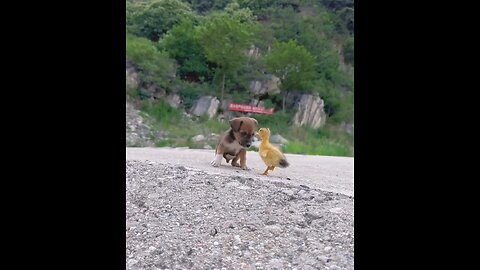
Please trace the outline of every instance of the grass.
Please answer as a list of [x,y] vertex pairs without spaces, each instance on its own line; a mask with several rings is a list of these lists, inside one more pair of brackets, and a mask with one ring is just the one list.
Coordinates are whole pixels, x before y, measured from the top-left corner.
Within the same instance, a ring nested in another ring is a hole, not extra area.
[[286,137],[290,142],[284,146],[284,152],[289,153],[315,155],[338,156],[353,156],[353,145],[354,147],[353,135],[351,135],[336,126],[331,125],[327,125],[317,130],[309,128],[291,128]]
[[352,150],[347,146],[343,144],[334,141],[326,140],[320,140],[312,144],[307,144],[303,142],[297,141],[290,142],[284,146],[284,152],[287,153],[299,154],[314,155],[337,156],[353,156]]
[[172,140],[168,139],[162,139],[155,142],[155,146],[158,147],[164,147],[171,146],[173,142]]

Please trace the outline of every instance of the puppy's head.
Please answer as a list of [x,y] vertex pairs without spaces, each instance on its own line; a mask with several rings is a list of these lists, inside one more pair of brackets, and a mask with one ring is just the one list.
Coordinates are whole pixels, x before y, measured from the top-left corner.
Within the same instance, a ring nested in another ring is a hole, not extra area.
[[232,130],[235,138],[241,146],[246,147],[250,147],[254,138],[256,127],[258,123],[256,119],[248,117],[237,117],[239,118],[234,118],[229,121]]

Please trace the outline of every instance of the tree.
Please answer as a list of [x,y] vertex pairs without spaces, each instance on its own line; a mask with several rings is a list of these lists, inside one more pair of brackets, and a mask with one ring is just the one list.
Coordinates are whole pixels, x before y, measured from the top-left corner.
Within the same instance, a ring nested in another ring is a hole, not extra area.
[[221,76],[222,80],[221,85],[221,99],[223,100],[225,85],[225,79],[227,75],[231,75],[237,71],[242,65],[246,59],[245,51],[251,44],[252,34],[249,30],[249,22],[240,22],[239,18],[226,12],[212,14],[202,25],[197,28],[198,39],[204,50],[208,61],[216,64],[215,77]]
[[182,18],[189,17],[193,17],[193,13],[190,7],[186,4],[178,0],[155,0],[150,2],[140,2],[131,4],[127,4],[127,30],[136,35],[145,37],[153,41],[158,41],[160,37],[175,25],[180,22]]
[[195,30],[194,22],[190,19],[186,19],[172,28],[159,43],[160,46],[168,52],[170,56],[176,59],[179,65],[179,73],[182,78],[191,77],[199,78],[207,76],[209,70],[208,69],[207,60],[202,47],[194,34]]
[[266,60],[267,70],[281,79],[281,88],[284,92],[283,99],[282,110],[285,111],[285,101],[290,91],[307,90],[311,83],[314,77],[314,60],[312,56],[304,47],[299,45],[294,40],[290,40],[287,42],[276,42],[273,47],[271,52],[265,56]]
[[126,54],[129,61],[139,69],[143,81],[148,82],[152,82],[160,86],[166,87],[168,81],[174,78],[175,74],[175,64],[173,60],[169,58],[167,53],[159,51],[151,41],[145,38],[141,38],[130,35],[128,35],[126,45]]

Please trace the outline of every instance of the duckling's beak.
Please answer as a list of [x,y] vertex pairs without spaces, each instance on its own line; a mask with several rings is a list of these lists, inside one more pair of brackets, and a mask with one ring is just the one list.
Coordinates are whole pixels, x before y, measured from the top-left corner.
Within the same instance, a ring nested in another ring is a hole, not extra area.
[[256,132],[255,135],[256,138],[260,140],[261,138],[258,132]]

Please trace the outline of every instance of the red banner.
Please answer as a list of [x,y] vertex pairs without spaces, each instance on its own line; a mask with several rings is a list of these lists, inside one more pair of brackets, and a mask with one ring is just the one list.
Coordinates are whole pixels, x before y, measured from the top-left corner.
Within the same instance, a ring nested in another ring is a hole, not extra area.
[[274,108],[268,109],[266,109],[262,107],[255,107],[250,105],[246,105],[230,103],[228,109],[231,111],[248,112],[262,114],[266,114],[270,115],[273,114],[274,110]]

